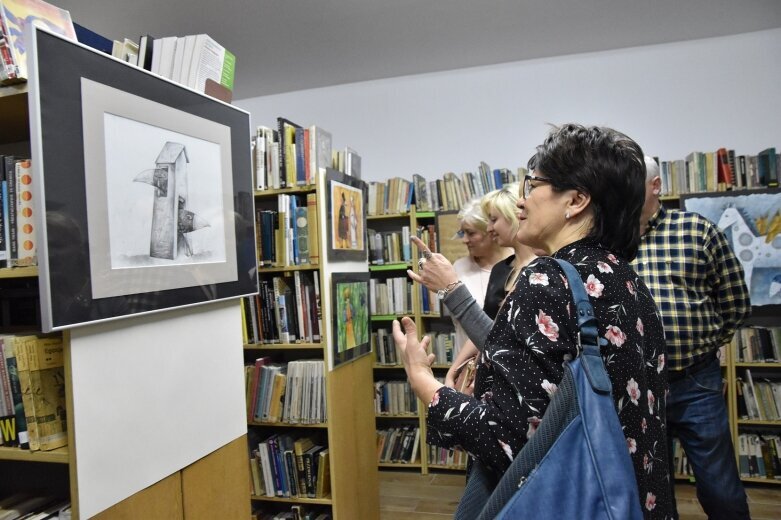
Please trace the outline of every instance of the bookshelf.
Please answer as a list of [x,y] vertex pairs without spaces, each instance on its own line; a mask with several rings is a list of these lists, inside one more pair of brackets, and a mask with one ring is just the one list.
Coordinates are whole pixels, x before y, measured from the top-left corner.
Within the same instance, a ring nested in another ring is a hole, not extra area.
[[[96,372],[83,369],[85,341],[103,341],[137,358],[134,362],[122,366],[125,374],[135,376],[134,368],[139,356],[133,346],[120,338],[128,327],[134,327],[137,340],[153,346],[165,341],[164,336],[150,337],[147,325],[167,321],[171,316],[125,320],[106,326],[83,327],[77,333],[63,332],[65,367],[66,412],[68,419],[68,446],[47,452],[34,452],[8,447],[0,447],[0,487],[3,496],[17,491],[70,499],[72,519],[92,516],[97,518],[120,517],[134,518],[165,517],[181,517],[186,505],[189,513],[212,517],[245,515],[249,512],[245,499],[248,477],[244,455],[246,441],[243,433],[233,437],[227,432],[220,436],[226,443],[197,448],[198,454],[186,462],[170,461],[166,453],[158,459],[167,469],[149,468],[143,460],[155,447],[126,446],[120,451],[113,446],[112,456],[101,458],[96,466],[84,461],[94,461],[101,448],[84,440],[97,433],[113,439],[112,424],[94,424],[88,415],[74,412],[83,409],[84,403],[76,389],[91,386]],[[0,269],[0,296],[3,318],[0,332],[7,333],[40,329],[37,267]],[[0,87],[0,153],[31,157],[27,84]],[[162,477],[122,489],[115,484],[128,474],[127,458],[135,459],[136,467]],[[124,388],[137,388],[138,380],[129,385],[109,384],[101,394],[92,394],[90,402],[102,405],[121,394]],[[207,317],[202,323],[214,323],[213,308],[173,312],[178,318]],[[109,485],[102,494],[95,493],[93,483],[84,471],[90,466],[93,474],[101,472]],[[173,389],[157,394],[158,403],[181,398],[186,389]],[[140,393],[132,391],[128,402],[136,406],[146,406]],[[25,320],[17,323],[19,300],[24,300]],[[169,438],[158,438],[157,446],[166,451],[170,448]],[[131,430],[145,436],[139,419]],[[187,425],[178,422],[179,412],[174,411],[171,419],[185,429]],[[183,441],[180,437],[176,439],[178,452],[190,451],[190,447],[180,450]],[[19,293],[17,298],[7,305],[11,292]],[[193,347],[200,341],[181,340]],[[220,305],[219,315],[223,315],[228,305]],[[231,338],[225,338],[225,343],[232,343]],[[113,334],[114,340],[104,339]]]
[[322,360],[325,368],[325,422],[306,424],[296,424],[285,421],[267,422],[254,418],[248,421],[250,452],[261,442],[273,436],[288,436],[292,439],[309,438],[328,449],[330,460],[330,493],[312,498],[305,496],[272,496],[251,494],[250,498],[253,508],[266,512],[290,511],[292,507],[302,507],[306,510],[330,513],[334,519],[365,518],[375,517],[379,511],[378,469],[370,463],[375,457],[375,436],[371,396],[365,389],[371,385],[371,356],[364,356],[329,370],[333,362],[329,348],[333,337],[331,329],[330,276],[335,271],[366,269],[365,264],[358,266],[351,263],[348,269],[327,258],[325,177],[324,172],[319,170],[312,185],[255,191],[256,211],[279,208],[279,196],[294,195],[304,200],[314,194],[319,233],[317,238],[320,259],[316,264],[280,265],[276,260],[272,265],[259,267],[261,286],[275,277],[304,277],[318,280],[320,305],[319,340],[311,340],[307,334],[289,342],[247,341],[244,346],[245,365],[252,364],[258,357],[269,356],[273,363],[283,364],[304,360]]
[[[455,460],[463,463],[453,462],[454,457],[426,443],[426,404],[414,399],[407,383],[404,369],[395,352],[390,334],[392,321],[401,316],[410,316],[416,321],[420,338],[427,334],[436,334],[442,340],[450,336],[453,330],[451,319],[440,312],[441,306],[434,293],[422,294],[428,290],[417,284],[412,284],[406,273],[407,268],[417,272],[419,254],[407,239],[406,254],[403,243],[399,244],[401,259],[386,253],[385,264],[372,263],[369,268],[373,282],[380,285],[387,284],[388,279],[401,278],[404,304],[397,308],[372,314],[374,363],[375,419],[382,448],[379,453],[378,466],[382,469],[412,468],[427,474],[430,469],[465,470],[465,456],[456,454]],[[394,233],[402,234],[402,227],[407,226],[411,232],[430,237],[431,250],[438,251],[443,238],[439,233],[437,219],[438,213],[432,211],[418,212],[414,203],[408,213],[372,215],[367,217],[367,227],[385,237]],[[410,444],[416,452],[414,456],[403,457],[405,438],[400,434],[401,450],[395,461],[392,450],[384,450],[387,442],[394,442],[394,431],[407,431],[412,428],[417,428],[417,439],[410,433]],[[438,359],[432,367],[438,377],[443,378],[450,365],[449,359]],[[396,244],[393,240],[387,239],[382,242],[392,246]],[[378,297],[385,298],[384,292]]]

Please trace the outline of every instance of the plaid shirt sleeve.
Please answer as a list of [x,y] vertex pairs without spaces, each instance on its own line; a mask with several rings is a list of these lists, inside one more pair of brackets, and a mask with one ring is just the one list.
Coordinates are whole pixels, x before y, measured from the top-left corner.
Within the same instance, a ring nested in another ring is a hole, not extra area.
[[705,251],[709,258],[709,265],[711,269],[709,273],[713,289],[712,300],[716,312],[721,318],[721,344],[729,343],[737,329],[749,315],[751,310],[749,291],[745,283],[744,272],[740,263],[732,250],[724,233],[715,226],[710,225],[706,239]]

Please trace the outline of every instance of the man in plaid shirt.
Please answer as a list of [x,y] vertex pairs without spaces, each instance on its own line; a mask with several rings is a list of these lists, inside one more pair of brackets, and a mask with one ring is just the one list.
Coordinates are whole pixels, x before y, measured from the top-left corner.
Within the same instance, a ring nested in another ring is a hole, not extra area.
[[678,437],[694,472],[698,498],[708,517],[730,519],[749,518],[746,496],[737,469],[725,402],[722,392],[722,376],[717,353],[722,345],[729,343],[734,333],[750,312],[750,302],[742,268],[730,247],[726,237],[713,223],[696,213],[665,208],[660,204],[661,181],[658,164],[646,155],[647,180],[645,205],[641,217],[641,244],[633,266],[651,291],[663,320],[666,341],[669,388],[666,411],[671,485],[674,491],[672,437]]

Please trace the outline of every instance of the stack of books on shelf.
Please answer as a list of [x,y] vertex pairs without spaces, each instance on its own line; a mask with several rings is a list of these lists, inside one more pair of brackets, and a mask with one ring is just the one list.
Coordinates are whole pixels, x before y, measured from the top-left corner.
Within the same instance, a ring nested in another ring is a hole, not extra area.
[[257,127],[255,136],[252,143],[254,162],[254,187],[257,191],[310,186],[315,183],[316,173],[332,165],[332,138],[330,133],[322,128],[314,125],[305,128],[280,116],[277,120],[277,129],[261,126]]
[[371,332],[370,341],[373,353],[375,351],[375,360],[376,364],[383,365],[397,366],[401,364],[400,354],[397,349],[390,330],[385,328],[380,328]]
[[0,5],[0,84],[8,84],[26,81],[29,73],[27,62],[27,47],[24,41],[25,24],[30,20],[41,20],[49,30],[75,41],[77,38],[70,14],[67,10],[61,9],[42,0],[1,0]]
[[741,477],[748,477],[781,480],[781,460],[779,456],[781,448],[781,436],[775,434],[741,433],[738,437],[738,447],[739,472]]
[[738,415],[743,419],[766,421],[781,421],[781,381],[756,376],[750,369],[746,369],[742,378],[737,378]]
[[459,175],[452,172],[444,173],[443,178],[428,182],[421,176],[417,174],[412,175],[415,195],[415,204],[419,211],[444,211],[459,210],[469,200],[480,197],[507,184],[519,182],[527,172],[526,168],[520,167],[514,172],[506,167],[492,170],[485,162],[481,162],[476,173],[470,172],[465,172]]
[[368,228],[369,256],[370,265],[381,265],[397,263],[407,263],[411,261],[411,252],[410,229],[408,225],[401,226],[401,231],[391,231],[379,232]]
[[781,160],[774,146],[763,150],[754,155],[737,155],[733,149],[721,148],[713,152],[692,152],[683,159],[660,161],[663,196],[677,196],[690,193],[778,187],[781,174]]
[[428,445],[428,457],[429,465],[443,466],[448,468],[461,470],[466,469],[468,455],[464,450],[458,449],[449,449],[440,447],[433,445]]
[[414,288],[407,277],[397,277],[381,280],[374,278],[370,279],[370,298],[369,302],[371,315],[394,315],[399,316],[412,314],[412,301]]
[[379,215],[393,215],[409,213],[413,194],[412,182],[399,177],[394,177],[385,182],[370,182],[368,188],[368,215],[372,216]]
[[71,518],[70,504],[68,500],[58,497],[30,494],[21,492],[4,496],[0,501],[0,519],[5,520],[17,519],[34,520],[65,518]]
[[378,415],[417,415],[418,411],[418,402],[408,382],[404,381],[374,381],[375,395],[375,413]]
[[415,426],[407,425],[402,427],[395,427],[377,430],[377,445],[378,461],[381,463],[407,463],[411,464],[418,461],[418,453],[420,441],[420,429]]
[[324,498],[330,494],[330,460],[328,448],[317,443],[319,439],[307,436],[294,437],[287,434],[272,434],[256,444],[251,441],[250,464],[252,480],[252,493],[256,496],[298,498]]
[[273,363],[270,357],[260,357],[253,364],[245,366],[245,384],[248,421],[260,423],[309,424],[319,424],[327,422],[324,360],[300,360],[287,363]]
[[434,364],[451,364],[458,354],[458,350],[455,345],[455,332],[433,332],[425,334],[431,337],[431,351],[435,356]]
[[244,342],[248,344],[303,343],[315,343],[321,341],[322,320],[319,277],[319,271],[296,271],[263,278],[259,281],[259,294],[242,298],[242,309]]
[[35,217],[36,205],[33,195],[33,186],[34,178],[31,160],[10,155],[0,155],[0,188],[2,196],[0,198],[0,267],[32,266],[37,264],[37,245]]
[[781,327],[744,327],[737,332],[734,339],[736,358],[737,362],[781,362]]
[[273,209],[261,207],[256,208],[256,226],[259,265],[261,268],[270,267],[282,267],[302,265],[318,265],[320,261],[319,240],[319,221],[316,208],[317,198],[314,192],[305,195],[277,194],[277,206]]
[[16,447],[33,451],[48,451],[67,445],[67,420],[65,412],[65,388],[63,342],[60,336],[42,336],[29,334],[25,335],[0,335],[0,444],[7,447]]

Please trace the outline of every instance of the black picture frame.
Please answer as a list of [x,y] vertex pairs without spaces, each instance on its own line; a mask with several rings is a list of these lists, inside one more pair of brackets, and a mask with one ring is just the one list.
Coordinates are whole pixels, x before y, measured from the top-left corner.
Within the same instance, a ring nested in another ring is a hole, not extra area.
[[327,210],[327,253],[329,261],[355,261],[366,262],[368,249],[367,244],[366,217],[366,211],[368,200],[368,192],[365,182],[328,167],[325,178],[326,182]]
[[370,276],[369,272],[354,272],[352,273],[332,273],[331,278],[332,308],[332,339],[329,343],[331,347],[332,369],[341,364],[355,360],[371,352],[370,338],[371,332],[371,313],[369,304],[370,292],[369,288]]
[[[250,295],[258,291],[248,113],[80,44],[31,25],[27,40],[30,64],[29,101],[42,323],[44,331],[59,330],[87,324]],[[117,160],[115,151],[124,147],[123,162]],[[143,163],[149,170],[138,171]],[[164,251],[155,248],[165,243]]]
[[781,218],[781,188],[683,194],[680,198],[680,208],[698,213],[710,220],[725,232],[735,255],[742,264],[752,302],[751,322],[781,315],[781,233],[775,234],[768,242],[766,234],[762,234],[757,220],[765,219],[768,224],[776,218]]

